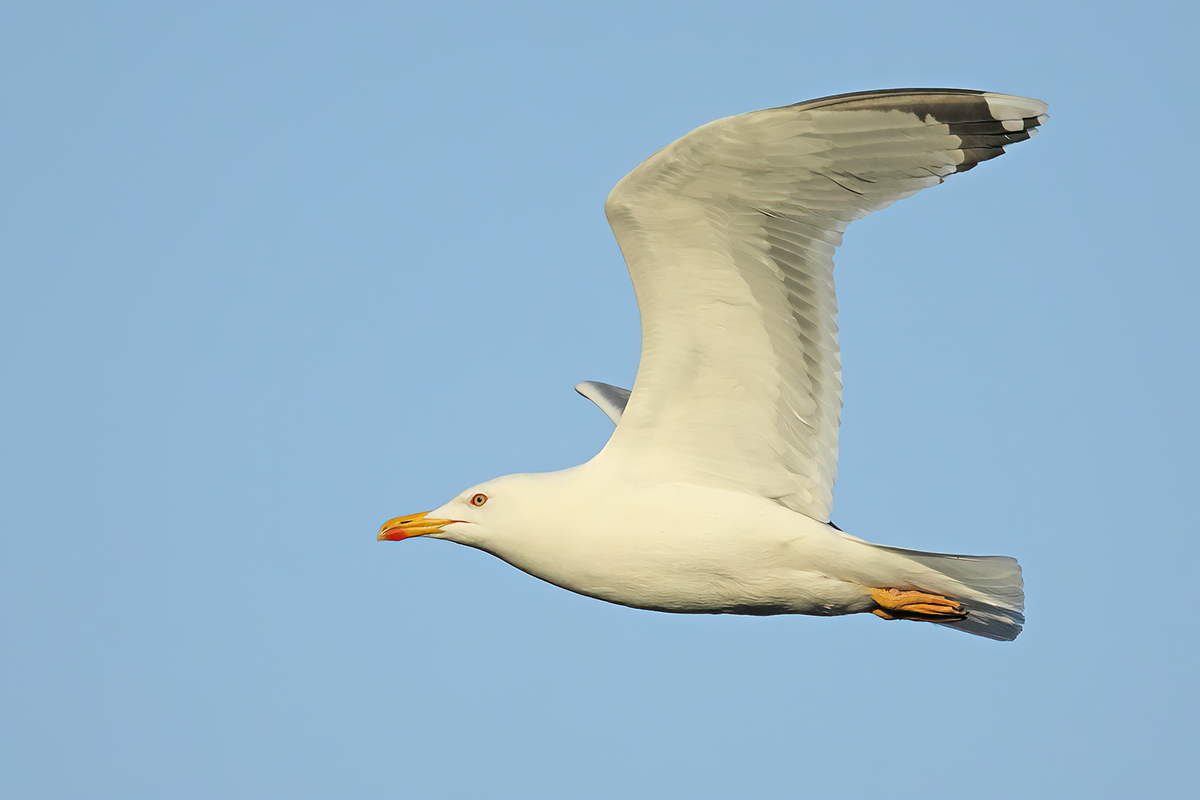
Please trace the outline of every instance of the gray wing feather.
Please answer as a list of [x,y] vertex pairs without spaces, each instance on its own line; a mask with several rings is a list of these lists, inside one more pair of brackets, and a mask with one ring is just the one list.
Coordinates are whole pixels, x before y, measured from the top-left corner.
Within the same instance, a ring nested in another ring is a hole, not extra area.
[[589,381],[577,384],[574,388],[579,394],[595,403],[608,417],[615,424],[619,423],[630,396],[631,391],[601,382]]

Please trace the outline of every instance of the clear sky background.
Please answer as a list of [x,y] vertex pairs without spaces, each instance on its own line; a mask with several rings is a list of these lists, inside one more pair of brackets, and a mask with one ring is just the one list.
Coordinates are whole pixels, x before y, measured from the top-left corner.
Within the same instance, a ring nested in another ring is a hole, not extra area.
[[[0,582],[0,795],[16,798],[844,798],[1181,797],[1197,791],[1197,342],[1197,6],[1193,3],[741,3],[6,3],[0,13],[0,224],[3,429]],[[1017,555],[1026,569],[1028,627],[1015,643],[1001,644],[926,625],[855,618],[669,616],[606,605],[543,584],[482,553],[440,541],[376,543],[384,519],[437,506],[473,483],[505,473],[561,469],[592,457],[612,425],[570,387],[584,379],[631,385],[640,351],[636,300],[601,208],[609,188],[645,157],[696,126],[723,116],[848,91],[907,86],[966,87],[1029,95],[1051,104],[1043,133],[1000,159],[851,226],[838,260],[846,407],[834,521],[866,539],[926,550]]]

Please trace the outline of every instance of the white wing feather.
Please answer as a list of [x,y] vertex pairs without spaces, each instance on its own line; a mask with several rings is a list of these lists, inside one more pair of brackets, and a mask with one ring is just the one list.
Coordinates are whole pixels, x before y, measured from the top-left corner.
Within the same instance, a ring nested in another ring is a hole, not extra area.
[[722,119],[699,128],[655,154],[618,183],[606,202],[606,213],[631,273],[642,316],[643,354],[632,394],[606,451],[620,452],[625,463],[641,465],[657,480],[675,480],[760,494],[820,521],[828,521],[836,472],[841,388],[832,256],[848,223],[1003,152],[1003,145],[1028,138],[1045,118],[1046,104],[1025,98],[961,90],[892,90],[839,96]]

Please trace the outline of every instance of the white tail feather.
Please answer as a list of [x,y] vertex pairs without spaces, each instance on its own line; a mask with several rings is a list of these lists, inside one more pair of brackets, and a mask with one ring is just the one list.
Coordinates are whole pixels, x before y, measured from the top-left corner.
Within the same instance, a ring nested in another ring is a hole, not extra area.
[[975,635],[1002,641],[1011,641],[1019,635],[1025,620],[1023,612],[1024,598],[1021,567],[1015,559],[1001,556],[973,556],[933,553],[873,544],[877,548],[905,557],[950,579],[947,585],[912,587],[932,591],[940,591],[963,604],[969,613],[964,620],[937,623]]

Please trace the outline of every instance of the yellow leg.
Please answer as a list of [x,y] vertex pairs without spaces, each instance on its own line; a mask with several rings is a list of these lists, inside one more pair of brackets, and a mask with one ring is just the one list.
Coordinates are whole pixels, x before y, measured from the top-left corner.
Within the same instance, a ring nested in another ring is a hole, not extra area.
[[869,592],[879,607],[871,612],[884,619],[904,619],[934,621],[949,621],[965,619],[968,614],[961,604],[943,596],[915,590],[903,590],[892,588],[869,588]]

